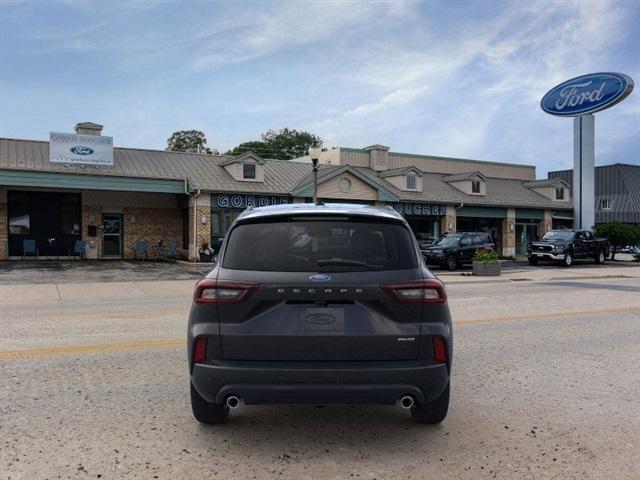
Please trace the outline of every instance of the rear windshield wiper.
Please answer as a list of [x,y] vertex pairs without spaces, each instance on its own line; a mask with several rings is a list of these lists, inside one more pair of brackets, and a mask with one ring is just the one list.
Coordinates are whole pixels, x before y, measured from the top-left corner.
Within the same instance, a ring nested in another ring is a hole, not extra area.
[[370,268],[382,268],[382,265],[378,265],[370,264],[364,261],[346,259],[334,258],[332,259],[319,259],[316,263],[320,266],[332,266],[330,265],[339,266],[358,266]]

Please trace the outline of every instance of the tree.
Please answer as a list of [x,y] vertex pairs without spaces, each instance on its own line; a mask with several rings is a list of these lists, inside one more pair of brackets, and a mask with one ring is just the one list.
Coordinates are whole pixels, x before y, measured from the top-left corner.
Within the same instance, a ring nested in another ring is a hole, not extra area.
[[262,139],[269,149],[273,150],[275,155],[270,158],[277,158],[287,160],[293,158],[301,157],[307,155],[309,147],[313,145],[322,146],[322,140],[317,136],[305,131],[299,131],[292,129],[284,128],[277,132],[272,130],[268,131],[262,135]]
[[306,131],[298,131],[294,129],[284,128],[278,131],[270,130],[261,135],[262,141],[256,141],[244,142],[226,153],[230,155],[237,155],[250,150],[263,157],[278,159],[287,160],[307,155],[309,147],[313,145],[321,146],[322,142],[321,138]]
[[594,229],[596,236],[604,237],[608,239],[611,245],[611,259],[613,260],[618,249],[621,247],[628,245],[635,245],[640,243],[640,226],[636,225],[619,222],[609,222],[611,223],[600,224],[596,225]]
[[173,133],[169,139],[167,139],[167,151],[188,152],[192,152],[212,154],[217,154],[218,152],[206,146],[207,141],[204,132],[197,130],[181,130]]
[[244,142],[235,147],[231,150],[228,151],[224,154],[236,156],[251,151],[262,157],[270,157],[266,146],[264,142],[258,141],[251,141],[247,142]]

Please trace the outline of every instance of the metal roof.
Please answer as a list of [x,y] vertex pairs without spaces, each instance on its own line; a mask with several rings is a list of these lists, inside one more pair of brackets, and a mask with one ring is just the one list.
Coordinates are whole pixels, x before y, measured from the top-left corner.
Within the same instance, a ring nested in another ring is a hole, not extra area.
[[473,171],[475,172],[470,172],[451,175],[447,175],[443,177],[443,181],[448,182],[454,182],[467,180],[471,180],[477,178],[486,179],[485,175],[478,171]]
[[[49,162],[49,142],[41,141],[0,138],[0,169],[37,172],[53,172],[82,175],[157,179],[188,180],[191,188],[214,192],[229,192],[289,195],[312,182],[312,166],[306,163],[278,160],[264,160],[264,182],[236,181],[222,165],[235,158],[229,156],[130,148],[114,148],[114,166],[75,165]],[[443,180],[451,175],[422,172],[423,190],[419,192],[401,190],[384,179],[382,173],[365,167],[348,166],[348,170],[356,172],[378,190],[390,193],[400,201],[474,205],[546,208],[554,209],[572,209],[571,203],[553,201],[527,188],[523,180],[486,177],[486,195],[467,195]],[[339,169],[345,169],[346,165],[332,166],[321,165],[319,171],[319,181],[329,178]],[[630,176],[628,181],[640,186],[640,172],[634,177]],[[636,202],[640,206],[640,193],[636,193]],[[477,175],[477,171],[465,175]]]
[[419,168],[415,166],[406,166],[408,167],[403,167],[385,170],[378,173],[378,176],[382,178],[403,175],[405,175],[411,172],[415,172],[418,176],[422,176],[423,172]]
[[97,166],[56,163],[49,162],[49,142],[42,141],[9,139],[1,138],[0,143],[0,169],[24,170],[92,175],[100,175],[145,178],[188,180],[191,186],[196,189],[225,192],[232,191],[254,193],[288,194],[292,187],[311,171],[311,165],[277,160],[270,160],[264,163],[264,182],[245,182],[235,180],[221,164],[234,157],[227,156],[128,148],[114,148],[114,164]]
[[535,188],[550,187],[554,187],[558,185],[568,186],[567,182],[560,178],[553,178],[531,181],[523,183],[528,188]]

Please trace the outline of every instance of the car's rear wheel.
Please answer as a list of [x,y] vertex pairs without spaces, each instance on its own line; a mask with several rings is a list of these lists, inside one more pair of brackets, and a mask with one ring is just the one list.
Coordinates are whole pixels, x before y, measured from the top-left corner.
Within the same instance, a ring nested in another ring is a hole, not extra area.
[[566,253],[563,260],[562,261],[562,265],[566,267],[570,267],[572,265],[573,259],[571,253]]
[[606,258],[605,252],[604,251],[600,251],[596,254],[595,259],[595,263],[598,264],[602,264],[605,262]]
[[429,424],[436,424],[442,422],[446,417],[448,411],[450,395],[450,384],[447,384],[446,388],[438,398],[432,402],[420,404],[412,407],[411,411],[413,419],[418,423]]
[[204,424],[218,424],[224,422],[228,416],[229,412],[229,408],[225,405],[221,404],[208,403],[197,391],[191,383],[190,389],[191,401],[193,415],[197,421]]
[[457,260],[455,256],[453,255],[449,255],[446,259],[445,263],[445,267],[449,270],[452,271],[456,270],[457,266]]
[[539,261],[538,258],[534,257],[528,257],[528,260],[529,264],[533,266],[537,265]]

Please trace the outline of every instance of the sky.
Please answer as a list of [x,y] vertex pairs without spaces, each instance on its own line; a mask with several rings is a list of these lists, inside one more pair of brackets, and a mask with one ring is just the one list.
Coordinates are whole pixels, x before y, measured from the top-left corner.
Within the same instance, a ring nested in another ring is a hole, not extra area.
[[[172,131],[195,128],[205,132],[209,145],[223,152],[244,141],[257,140],[263,131],[288,127],[319,134],[325,145],[361,148],[376,143],[391,146],[391,151],[535,165],[540,179],[550,170],[573,167],[573,120],[547,115],[538,105],[545,92],[562,81],[586,73],[605,71],[623,72],[640,82],[640,1],[522,1],[508,2],[326,1],[322,2],[88,1],[0,1],[0,137],[48,140],[49,131],[71,132],[76,122],[89,121],[104,125],[103,134],[113,136],[115,146],[163,149]],[[622,103],[596,114],[596,164],[627,163],[640,164],[640,86]]]

